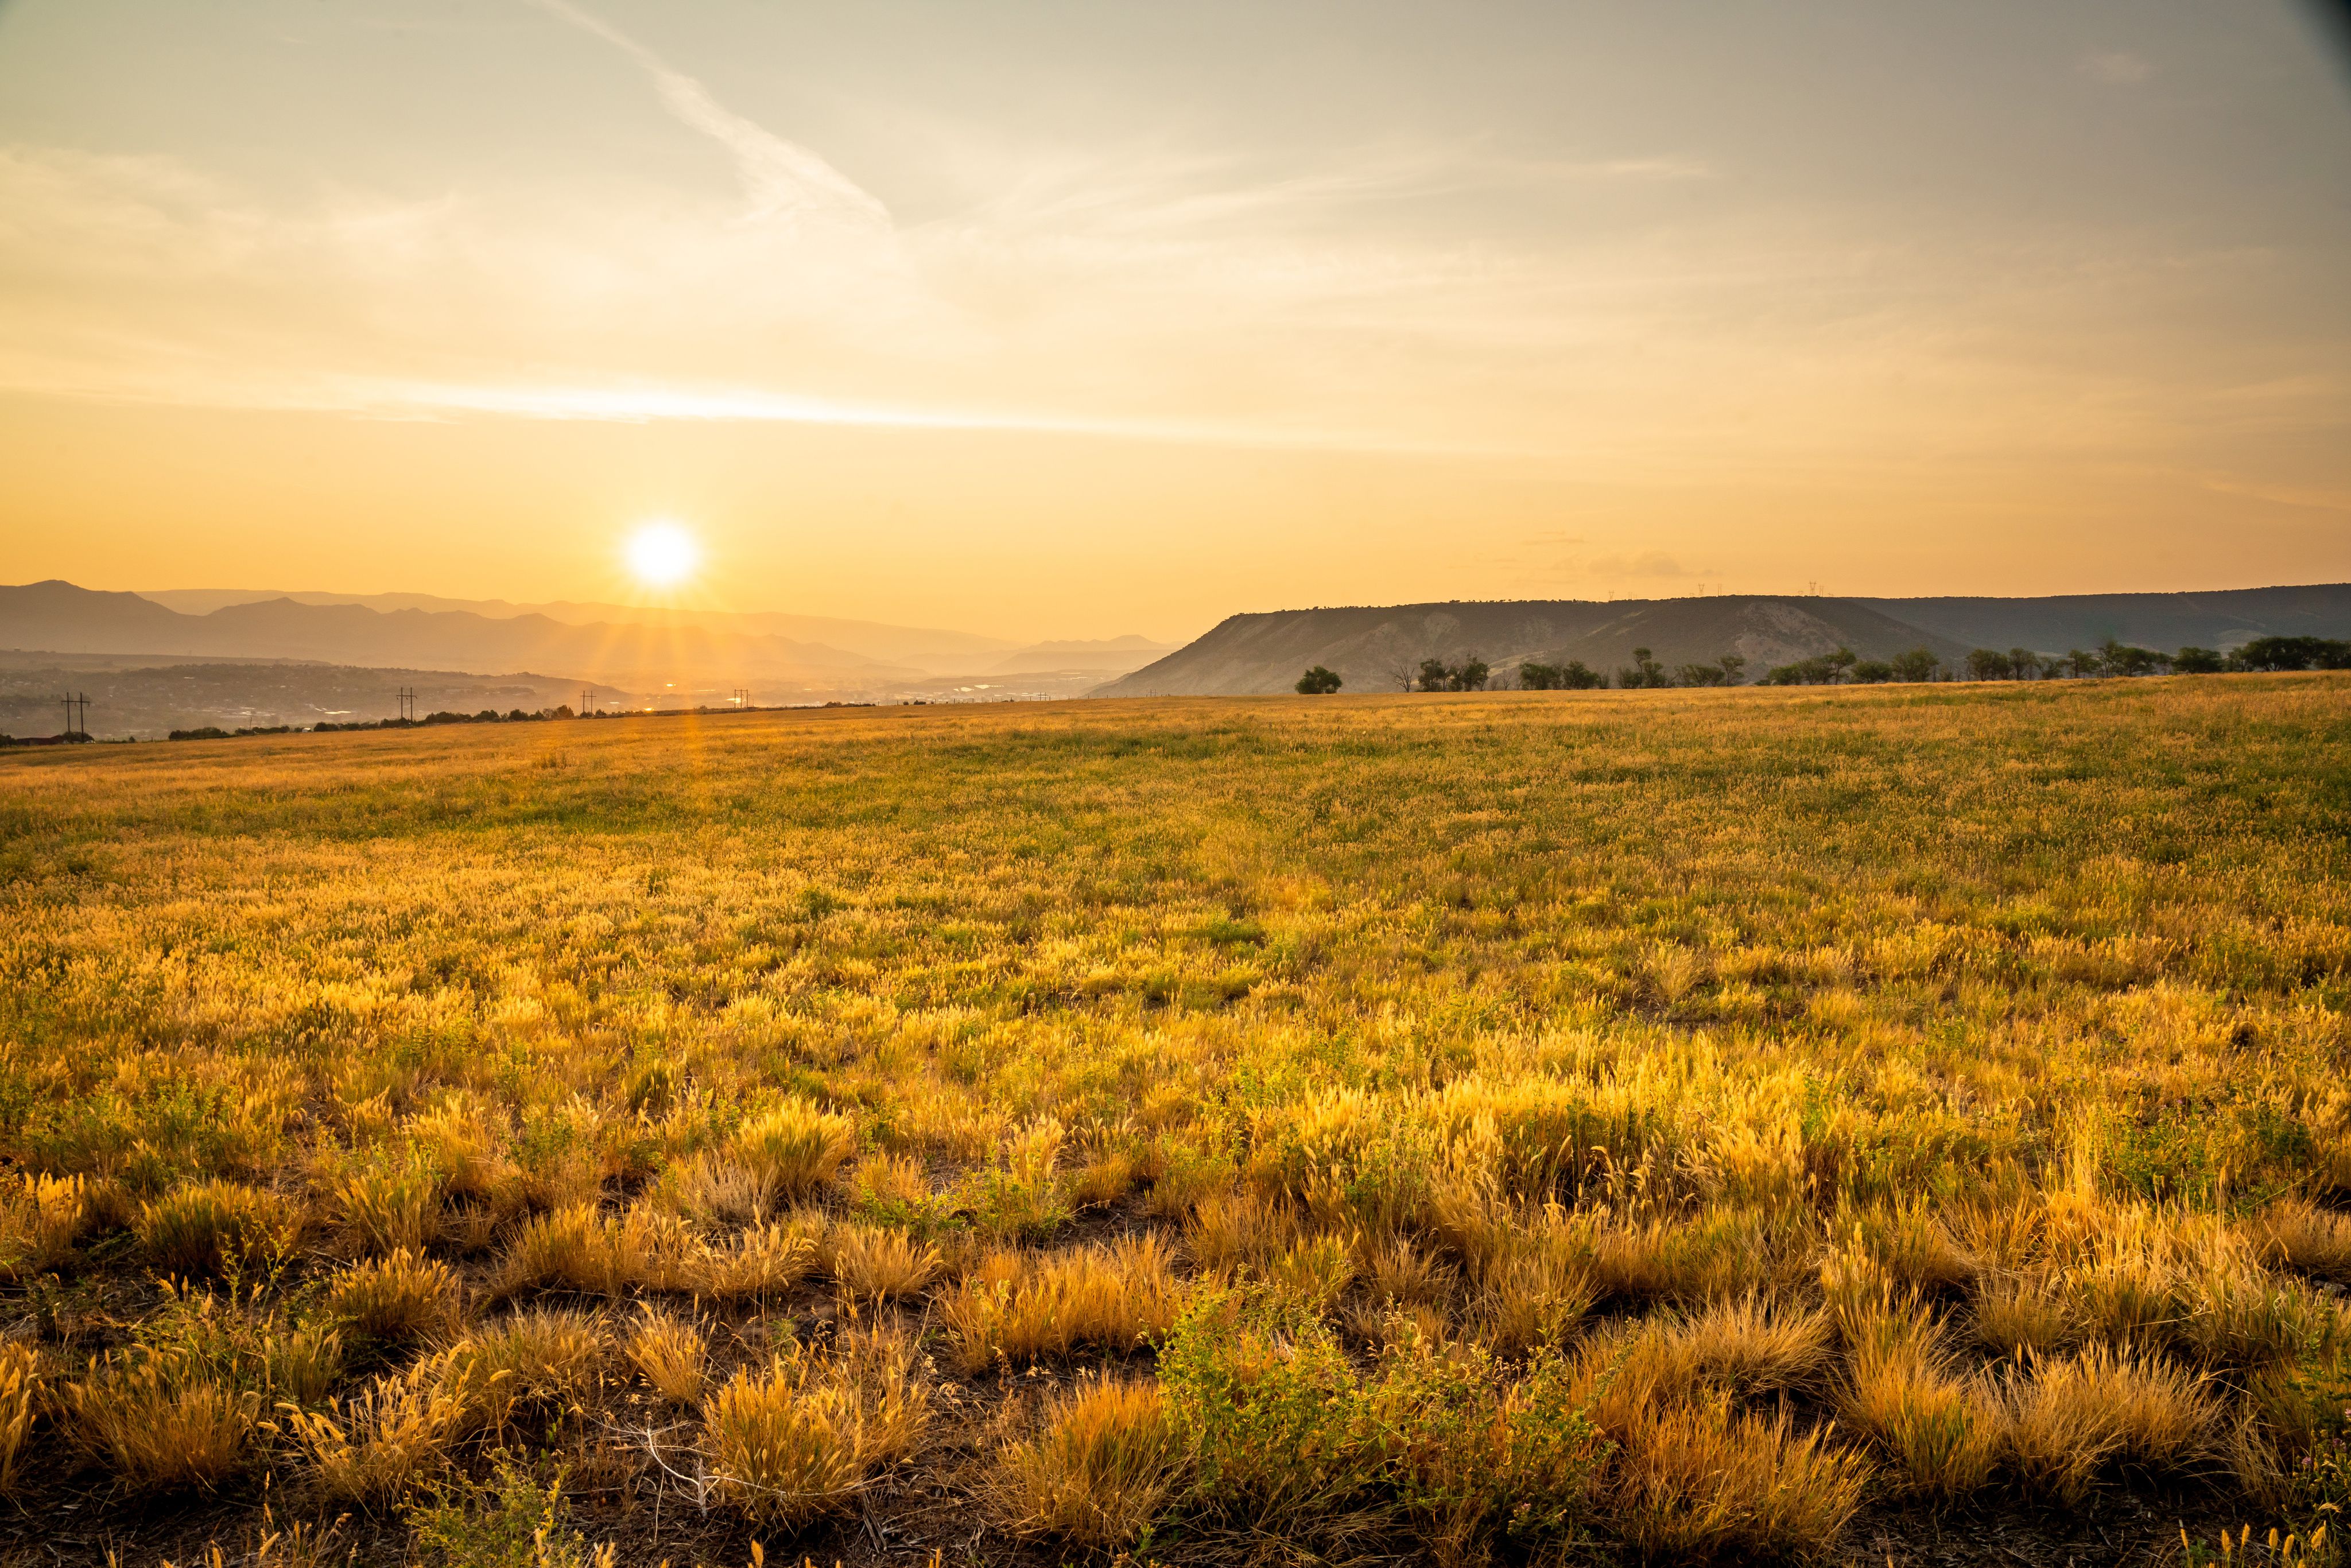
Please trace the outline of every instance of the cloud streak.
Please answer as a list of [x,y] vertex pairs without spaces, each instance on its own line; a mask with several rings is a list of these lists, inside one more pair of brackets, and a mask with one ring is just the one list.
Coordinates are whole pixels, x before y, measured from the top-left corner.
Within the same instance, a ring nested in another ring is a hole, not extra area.
[[755,217],[843,221],[886,231],[891,220],[885,205],[810,150],[778,136],[721,105],[696,78],[679,71],[632,37],[566,0],[524,0],[528,4],[611,45],[646,70],[663,104],[677,120],[724,147],[733,156]]

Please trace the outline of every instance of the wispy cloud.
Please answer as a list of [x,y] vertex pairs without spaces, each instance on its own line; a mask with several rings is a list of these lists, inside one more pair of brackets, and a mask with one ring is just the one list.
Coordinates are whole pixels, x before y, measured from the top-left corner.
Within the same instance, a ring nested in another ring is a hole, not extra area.
[[528,4],[604,41],[629,57],[648,73],[663,103],[677,120],[725,147],[733,155],[756,216],[828,217],[887,227],[890,218],[884,204],[810,150],[777,135],[721,105],[697,79],[678,70],[622,30],[565,0],[525,0]]

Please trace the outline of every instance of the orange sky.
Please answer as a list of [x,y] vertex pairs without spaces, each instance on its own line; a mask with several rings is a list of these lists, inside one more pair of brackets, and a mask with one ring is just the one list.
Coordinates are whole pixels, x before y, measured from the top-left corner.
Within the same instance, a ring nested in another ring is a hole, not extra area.
[[539,599],[626,595],[618,544],[643,517],[675,517],[706,546],[705,601],[1039,635],[1190,634],[1231,612],[1305,603],[1800,589],[1876,594],[2184,588],[2351,579],[2351,101],[2338,61],[2299,10],[2268,4],[1638,6],[872,5],[832,11],[756,4],[10,0],[0,10],[0,580],[63,576],[92,587],[274,586]]

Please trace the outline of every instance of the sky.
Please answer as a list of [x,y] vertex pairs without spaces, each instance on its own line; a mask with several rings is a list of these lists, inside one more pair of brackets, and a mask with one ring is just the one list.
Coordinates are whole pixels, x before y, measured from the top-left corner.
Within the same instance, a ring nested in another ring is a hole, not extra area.
[[1861,595],[2176,590],[2351,580],[2351,70],[2317,9],[2274,0],[1773,0],[1145,3],[931,0],[0,0],[0,578],[120,589],[251,586],[539,600],[639,598],[625,543],[650,518],[672,519],[702,547],[692,601],[1042,636],[1190,636],[1232,612],[1316,604],[1804,590]]

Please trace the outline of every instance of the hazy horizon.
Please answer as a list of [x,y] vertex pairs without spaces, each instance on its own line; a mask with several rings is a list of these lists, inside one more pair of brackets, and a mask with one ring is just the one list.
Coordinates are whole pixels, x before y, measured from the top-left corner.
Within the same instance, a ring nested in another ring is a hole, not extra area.
[[1234,612],[1317,604],[1824,591],[1846,597],[2159,591],[2351,580],[2351,90],[2316,10],[2283,3],[1718,9],[1351,6],[871,6],[835,15],[726,3],[235,3],[192,11],[147,0],[0,2],[0,575],[107,589],[295,583],[298,591],[632,603],[654,593],[623,555],[648,519],[674,518],[699,548],[659,591],[683,604],[1048,639],[1190,636]]

